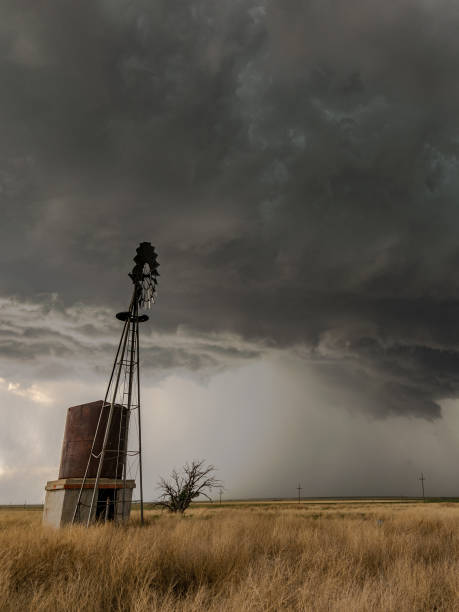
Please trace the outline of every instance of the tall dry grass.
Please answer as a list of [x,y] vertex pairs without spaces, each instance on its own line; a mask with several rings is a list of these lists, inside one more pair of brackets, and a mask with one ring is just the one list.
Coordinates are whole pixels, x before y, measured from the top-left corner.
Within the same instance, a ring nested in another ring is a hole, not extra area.
[[61,610],[164,610],[235,610],[333,610],[348,611],[371,610],[459,610],[459,506],[434,504],[416,505],[344,504],[304,506],[277,506],[194,509],[185,517],[149,514],[147,527],[134,523],[128,527],[100,526],[87,530],[81,527],[57,530],[41,527],[41,513],[32,511],[0,511],[0,604],[2,610],[56,611]]

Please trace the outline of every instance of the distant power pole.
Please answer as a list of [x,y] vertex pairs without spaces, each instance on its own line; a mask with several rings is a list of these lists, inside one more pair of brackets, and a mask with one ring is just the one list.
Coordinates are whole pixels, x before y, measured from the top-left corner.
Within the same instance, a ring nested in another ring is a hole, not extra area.
[[219,502],[221,506],[222,496],[222,488],[220,488],[219,491]]
[[302,488],[299,482],[297,489],[298,491],[298,503],[301,503],[301,492]]
[[421,473],[421,477],[419,479],[420,483],[421,481],[422,495],[424,502],[425,500],[424,482],[426,478],[424,476],[422,472]]

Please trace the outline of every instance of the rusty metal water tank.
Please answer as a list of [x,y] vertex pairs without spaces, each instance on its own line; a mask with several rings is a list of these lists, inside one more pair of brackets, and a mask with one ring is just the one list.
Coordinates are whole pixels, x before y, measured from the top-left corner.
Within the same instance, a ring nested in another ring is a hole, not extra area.
[[[103,403],[103,400],[93,402],[71,407],[68,410],[60,464],[59,479],[72,478],[83,478],[89,457]],[[125,440],[127,409],[119,405],[115,405],[110,428],[106,453],[101,472],[101,478],[122,478],[122,454],[118,455],[118,448],[123,449]],[[102,445],[110,408],[107,404],[103,410],[93,454],[99,454],[102,449]],[[92,457],[87,475],[88,478],[95,478],[97,471],[97,461]]]

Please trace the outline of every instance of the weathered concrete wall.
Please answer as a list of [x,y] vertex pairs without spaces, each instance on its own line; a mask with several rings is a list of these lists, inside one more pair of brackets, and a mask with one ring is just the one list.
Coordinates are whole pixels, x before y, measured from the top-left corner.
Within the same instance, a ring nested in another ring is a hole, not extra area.
[[126,488],[124,491],[124,501],[123,498],[123,489],[118,489],[116,493],[116,505],[115,522],[121,522],[129,520],[131,508],[131,499],[132,501],[133,488]]
[[[71,523],[72,521],[80,490],[82,479],[62,479],[55,481],[47,482],[43,518],[43,523],[56,527],[60,527]],[[120,486],[120,480],[100,479],[100,489],[107,492],[110,498],[110,503],[115,503],[114,521],[119,522],[127,521],[130,516],[132,493],[136,483],[132,480],[126,481],[126,488],[124,492],[124,505],[123,501],[123,490]],[[88,479],[82,494],[80,504],[75,521],[82,523],[87,522],[93,491],[94,479]],[[105,506],[102,505],[99,520],[105,520]]]
[[47,489],[45,500],[43,515],[43,523],[56,527],[60,527],[61,523],[62,511],[64,500],[65,492],[64,488],[59,490],[49,491]]

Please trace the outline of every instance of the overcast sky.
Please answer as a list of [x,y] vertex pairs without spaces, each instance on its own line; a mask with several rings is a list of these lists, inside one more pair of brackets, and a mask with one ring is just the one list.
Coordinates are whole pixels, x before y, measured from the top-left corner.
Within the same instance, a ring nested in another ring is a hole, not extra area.
[[459,8],[453,0],[86,0],[62,2],[5,0],[0,8],[0,405],[0,503],[42,500],[45,481],[56,478],[67,407],[102,398],[121,327],[113,315],[127,306],[130,292],[128,273],[139,241],[154,243],[161,263],[158,301],[141,331],[146,497],[154,498],[157,479],[187,460],[203,457],[218,467],[229,497],[290,496],[300,480],[304,495],[418,494],[420,471],[426,473],[426,493],[459,496],[459,36]]

